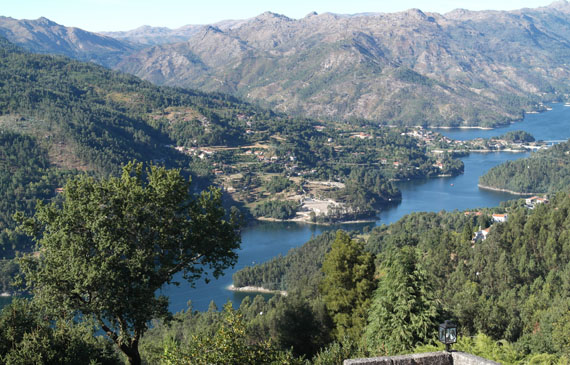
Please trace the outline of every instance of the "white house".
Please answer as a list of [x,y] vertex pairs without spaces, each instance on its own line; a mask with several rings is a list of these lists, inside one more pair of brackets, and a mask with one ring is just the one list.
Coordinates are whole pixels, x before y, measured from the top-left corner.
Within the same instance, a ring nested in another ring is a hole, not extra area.
[[508,218],[508,214],[493,214],[492,217],[495,222],[506,222]]
[[475,232],[474,235],[472,242],[476,243],[477,242],[485,240],[490,231],[490,226],[489,228]]
[[525,201],[527,208],[532,209],[538,204],[545,204],[549,203],[549,200],[547,198],[543,197],[534,196],[526,199],[525,200]]

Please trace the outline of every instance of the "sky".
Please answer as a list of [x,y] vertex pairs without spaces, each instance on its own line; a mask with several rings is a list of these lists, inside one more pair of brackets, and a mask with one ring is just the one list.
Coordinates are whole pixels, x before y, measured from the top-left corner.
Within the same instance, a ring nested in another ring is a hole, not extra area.
[[319,13],[330,12],[344,14],[352,14],[366,12],[395,12],[417,7],[425,12],[433,12],[444,13],[457,8],[463,8],[471,10],[512,10],[527,7],[531,8],[548,5],[555,0],[0,0],[0,15],[21,19],[36,19],[43,16],[62,25],[77,27],[90,31],[121,31],[133,29],[143,25],[160,26],[175,28],[189,24],[210,24],[229,19],[244,19],[254,17],[266,11],[282,14],[295,19],[301,18],[313,11]]

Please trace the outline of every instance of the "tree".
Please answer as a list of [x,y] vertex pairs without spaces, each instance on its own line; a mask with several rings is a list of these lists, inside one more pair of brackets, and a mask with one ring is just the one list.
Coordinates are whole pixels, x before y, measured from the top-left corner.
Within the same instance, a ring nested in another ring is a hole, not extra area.
[[373,278],[374,274],[374,266],[372,254],[364,251],[363,244],[359,241],[351,239],[347,233],[339,230],[329,252],[325,257],[322,268],[324,275],[320,288],[328,311],[332,318],[335,325],[334,333],[337,339],[341,340],[348,336],[353,339],[359,338],[366,323],[366,315],[370,302],[370,298],[375,287]]
[[0,312],[0,364],[102,364],[115,365],[121,362],[111,343],[100,337],[93,336],[94,328],[89,322],[77,323],[72,319],[64,318],[53,308],[43,308],[38,306],[32,301],[26,299],[16,298]]
[[426,273],[421,266],[415,249],[411,247],[404,247],[388,257],[383,264],[382,277],[374,294],[365,335],[369,350],[377,353],[394,354],[410,350],[419,344],[428,342],[434,337],[437,330],[437,303]]
[[287,298],[287,300],[280,302],[283,304],[277,306],[277,312],[274,323],[277,342],[280,348],[285,349],[291,348],[295,356],[311,356],[315,354],[323,343],[323,337],[326,337],[321,326],[307,301],[297,297],[298,298]]
[[53,306],[94,319],[109,337],[127,357],[131,364],[141,364],[138,343],[152,318],[169,318],[168,297],[155,295],[164,284],[179,284],[174,280],[177,273],[190,283],[209,273],[216,277],[222,274],[224,269],[235,264],[240,241],[237,224],[233,218],[226,220],[219,190],[211,189],[195,197],[190,194],[190,183],[176,170],[153,166],[143,171],[143,164],[131,162],[124,167],[122,176],[99,180],[84,175],[70,180],[65,186],[62,205],[38,203],[37,210],[32,218],[24,219],[20,214],[21,228],[36,240],[38,256],[25,256],[20,263],[25,279],[36,300],[48,306]]
[[161,364],[168,365],[207,364],[293,364],[304,364],[302,360],[294,357],[290,350],[286,351],[281,351],[269,341],[262,341],[256,344],[251,344],[247,342],[246,325],[242,313],[233,309],[231,303],[227,303],[224,307],[221,322],[213,336],[193,336],[184,344],[173,341],[165,344]]

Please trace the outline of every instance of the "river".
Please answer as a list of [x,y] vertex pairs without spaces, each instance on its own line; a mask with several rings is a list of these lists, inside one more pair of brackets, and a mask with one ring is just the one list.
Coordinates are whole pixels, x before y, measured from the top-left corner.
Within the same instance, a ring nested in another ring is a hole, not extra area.
[[567,140],[570,136],[570,107],[565,106],[561,103],[551,104],[552,110],[546,112],[535,114],[527,114],[522,122],[516,122],[500,128],[490,130],[468,129],[437,129],[438,132],[450,138],[458,140],[468,140],[476,138],[488,138],[502,135],[510,131],[523,130],[534,136],[536,140],[553,141],[557,142]]
[[[301,245],[313,237],[327,230],[336,229],[361,230],[366,224],[321,226],[293,223],[258,223],[244,229],[242,233],[242,248],[238,251],[239,259],[235,267],[226,271],[224,276],[207,284],[202,280],[193,288],[183,281],[180,286],[170,286],[163,289],[162,293],[170,297],[170,310],[176,312],[187,308],[187,304],[190,300],[194,310],[207,310],[210,302],[214,301],[219,308],[230,299],[236,306],[246,296],[251,294],[230,291],[226,288],[232,283],[231,274],[246,266],[264,262],[276,256],[285,254],[291,249]],[[519,198],[510,194],[479,189],[477,185],[478,178],[492,167],[504,162],[528,156],[528,153],[472,153],[463,159],[466,171],[461,176],[406,181],[397,183],[402,192],[402,203],[382,211],[377,222],[367,224],[371,226],[393,223],[405,215],[417,211],[448,211],[497,206],[502,201]],[[558,141],[570,138],[570,107],[565,107],[561,104],[553,104],[553,110],[539,114],[528,114],[523,121],[493,130],[465,129],[440,129],[439,132],[453,139],[466,140],[481,137],[487,138],[500,135],[513,130],[524,130],[533,135],[537,140]],[[0,308],[3,300],[7,302],[8,298],[0,298]]]

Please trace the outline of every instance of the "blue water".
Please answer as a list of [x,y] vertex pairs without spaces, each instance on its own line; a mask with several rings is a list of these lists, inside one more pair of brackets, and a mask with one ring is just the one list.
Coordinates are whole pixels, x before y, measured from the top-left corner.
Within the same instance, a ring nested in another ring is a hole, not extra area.
[[[224,276],[207,284],[200,280],[193,289],[183,281],[180,286],[170,286],[163,289],[162,293],[170,296],[170,310],[176,312],[187,308],[187,304],[190,300],[194,310],[206,310],[213,300],[220,309],[228,300],[236,304],[249,294],[232,292],[226,289],[232,283],[231,278],[232,273],[246,266],[264,262],[279,255],[285,255],[290,249],[301,245],[313,237],[327,230],[336,229],[362,229],[364,224],[355,225],[321,226],[291,223],[259,223],[243,229],[241,250],[238,251],[239,259],[235,267],[227,270]],[[459,176],[400,182],[398,184],[402,192],[402,203],[382,211],[377,222],[369,225],[391,224],[405,215],[417,211],[448,211],[497,206],[502,201],[519,198],[510,194],[479,189],[477,185],[479,177],[492,167],[504,162],[528,156],[528,153],[508,153],[474,153],[463,159],[465,166],[465,173]],[[530,133],[538,140],[565,140],[570,138],[570,107],[565,107],[561,104],[553,104],[553,110],[539,114],[530,114],[522,121],[502,128],[491,130],[439,130],[437,131],[453,139],[466,140],[481,137],[489,137],[501,135],[512,130],[524,130]]]
[[234,268],[226,270],[225,275],[207,284],[202,280],[196,283],[196,288],[191,288],[186,282],[177,287],[170,286],[162,290],[162,293],[170,297],[170,309],[175,312],[186,308],[189,299],[194,310],[206,310],[212,299],[220,309],[229,299],[235,304],[240,302],[244,297],[258,295],[240,292],[233,292],[226,289],[232,284],[232,274],[245,267],[261,263],[279,255],[284,255],[291,249],[328,230],[345,229],[345,230],[360,229],[366,224],[360,224],[325,226],[292,223],[264,222],[245,228],[242,233],[242,243],[238,261]]
[[458,140],[469,140],[477,138],[488,138],[502,135],[510,131],[523,130],[534,136],[536,140],[553,141],[567,140],[570,136],[570,107],[567,107],[560,103],[551,105],[553,110],[537,114],[527,114],[523,121],[510,124],[504,127],[498,128],[491,130],[465,129],[434,129],[438,132],[450,138]]
[[[393,223],[405,215],[417,211],[448,211],[497,206],[502,201],[520,198],[511,194],[486,190],[477,188],[478,178],[491,168],[506,161],[526,157],[530,153],[496,153],[473,153],[463,159],[466,171],[461,176],[407,181],[397,183],[402,192],[402,201],[399,205],[387,208],[380,213],[376,225]],[[171,297],[171,310],[178,311],[185,308],[186,302],[191,298],[194,309],[206,310],[212,299],[219,307],[230,300],[235,304],[240,302],[248,294],[231,292],[226,289],[231,283],[231,274],[245,266],[267,261],[278,255],[283,255],[292,248],[302,245],[312,237],[326,230],[342,228],[347,229],[361,229],[364,225],[350,225],[330,227],[319,227],[311,225],[287,223],[261,223],[244,230],[242,237],[242,248],[239,252],[239,261],[235,268],[227,271],[225,276],[208,284],[200,283],[193,289],[187,287],[169,288],[163,292]],[[481,137],[486,138],[501,135],[512,130],[524,130],[531,134],[538,140],[565,140],[570,138],[570,107],[566,107],[562,104],[554,104],[552,111],[536,114],[528,114],[523,121],[492,130],[465,129],[436,130],[452,139],[467,140]]]
[[[361,229],[366,224],[350,225],[321,226],[293,223],[259,223],[244,230],[242,236],[242,248],[239,252],[239,261],[233,269],[227,270],[225,276],[206,284],[201,280],[193,290],[185,283],[177,287],[169,287],[161,291],[171,299],[170,309],[175,312],[186,308],[189,299],[194,310],[207,310],[209,303],[213,300],[219,308],[230,299],[235,304],[240,302],[244,297],[252,294],[233,292],[225,289],[232,284],[231,275],[243,267],[264,262],[276,256],[286,254],[290,249],[301,245],[313,237],[327,230],[343,228],[348,230]],[[495,207],[502,201],[518,198],[510,194],[479,189],[477,185],[478,177],[492,167],[505,161],[525,157],[528,153],[481,153],[471,155],[463,159],[465,166],[465,173],[460,176],[399,182],[398,185],[402,192],[402,202],[398,205],[381,211],[376,225],[389,224],[414,211],[422,211],[461,210],[479,207]]]
[[478,178],[491,168],[508,160],[512,160],[528,156],[528,153],[473,153],[463,159],[465,166],[464,174],[454,177],[448,177],[400,182],[398,186],[402,192],[402,203],[396,207],[380,212],[378,224],[388,224],[396,221],[407,214],[419,211],[463,210],[480,207],[490,207],[497,206],[502,201],[518,198],[508,193],[491,191],[478,188]]

